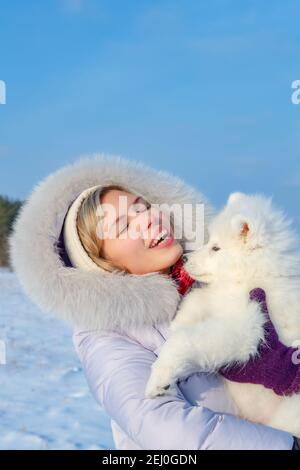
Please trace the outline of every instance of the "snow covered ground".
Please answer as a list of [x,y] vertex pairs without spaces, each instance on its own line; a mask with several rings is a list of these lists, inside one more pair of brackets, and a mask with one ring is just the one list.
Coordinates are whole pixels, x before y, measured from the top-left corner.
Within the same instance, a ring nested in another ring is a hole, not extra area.
[[23,293],[15,274],[5,269],[0,269],[0,341],[5,341],[6,357],[6,365],[0,365],[0,449],[114,449],[110,425],[110,419],[94,400],[90,393],[83,374],[81,366],[73,347],[71,329],[65,324],[42,313]]

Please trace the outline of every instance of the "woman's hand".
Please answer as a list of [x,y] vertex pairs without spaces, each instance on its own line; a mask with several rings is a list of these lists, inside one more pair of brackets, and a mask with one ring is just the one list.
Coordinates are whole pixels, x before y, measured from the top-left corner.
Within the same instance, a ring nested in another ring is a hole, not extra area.
[[241,366],[228,366],[222,367],[218,372],[228,380],[244,383],[249,383],[260,384],[273,390],[277,395],[289,395],[300,392],[300,364],[294,364],[292,357],[294,353],[297,349],[283,345],[279,340],[277,333],[269,316],[266,300],[266,295],[263,289],[257,288],[250,292],[250,299],[260,303],[262,312],[266,316],[266,321],[264,325],[265,331],[265,341],[261,342],[258,348],[258,354],[247,362]]

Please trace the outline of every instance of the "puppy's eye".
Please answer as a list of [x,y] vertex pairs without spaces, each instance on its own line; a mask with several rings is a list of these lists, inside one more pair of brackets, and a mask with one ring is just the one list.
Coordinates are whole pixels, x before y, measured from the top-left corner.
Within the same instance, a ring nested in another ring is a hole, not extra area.
[[214,245],[211,249],[212,251],[216,251],[214,252],[221,250],[219,249],[221,248],[216,245]]

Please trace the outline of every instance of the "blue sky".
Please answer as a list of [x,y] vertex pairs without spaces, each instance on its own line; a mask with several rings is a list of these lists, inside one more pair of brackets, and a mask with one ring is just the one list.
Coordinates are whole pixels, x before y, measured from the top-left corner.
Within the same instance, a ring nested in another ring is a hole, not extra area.
[[179,176],[205,193],[215,206],[222,206],[231,191],[264,192],[273,196],[275,201],[293,217],[300,229],[299,199],[300,191],[300,105],[291,104],[291,83],[300,78],[300,48],[299,3],[295,0],[265,2],[218,0],[203,1],[87,0],[14,0],[7,2],[0,0],[0,79],[5,81],[7,89],[7,104],[0,106],[0,194],[25,199],[39,180],[62,165],[72,162],[82,154],[101,152],[115,154],[141,161]]

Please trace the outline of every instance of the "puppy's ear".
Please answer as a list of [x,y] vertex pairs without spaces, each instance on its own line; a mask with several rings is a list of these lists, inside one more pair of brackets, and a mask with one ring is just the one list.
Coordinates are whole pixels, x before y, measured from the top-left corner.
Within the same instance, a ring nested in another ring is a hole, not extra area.
[[237,241],[244,244],[246,248],[252,250],[262,248],[267,245],[269,239],[267,233],[265,224],[258,221],[245,216],[237,215],[232,218],[231,222],[231,226],[233,231],[233,235]]
[[245,196],[244,193],[240,192],[234,192],[229,195],[227,203],[228,205],[241,199]]
[[249,220],[245,217],[241,215],[237,215],[232,218],[231,222],[231,226],[233,230],[234,235],[245,243],[247,242],[251,233],[251,224]]

